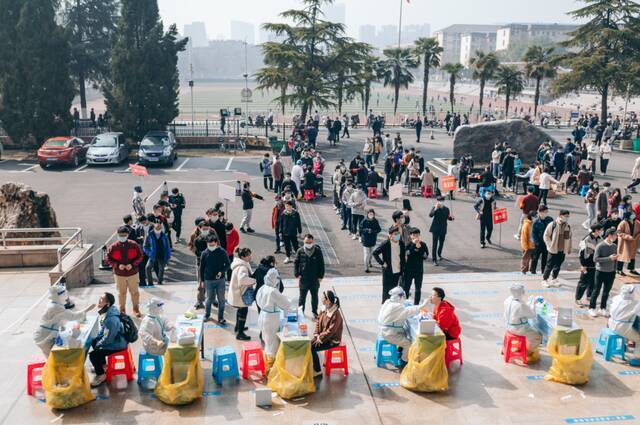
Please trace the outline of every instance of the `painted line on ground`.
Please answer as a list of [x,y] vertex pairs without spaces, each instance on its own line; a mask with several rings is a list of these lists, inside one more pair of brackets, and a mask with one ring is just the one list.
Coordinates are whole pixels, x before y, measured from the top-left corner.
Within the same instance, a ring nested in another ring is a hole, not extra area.
[[374,389],[379,389],[389,387],[398,387],[400,386],[399,382],[381,382],[379,383],[372,383],[371,387]]
[[599,416],[593,417],[571,418],[565,418],[564,422],[568,424],[572,424],[593,423],[601,422],[624,421],[635,420],[636,418],[632,415],[617,415],[613,416]]
[[88,164],[84,164],[83,166],[76,168],[78,169],[73,170],[73,172],[83,172],[82,170],[86,169],[88,166]]
[[627,371],[622,371],[618,372],[618,374],[623,376],[636,375],[640,375],[640,370],[625,370]]
[[192,158],[185,158],[183,162],[175,169],[169,169],[164,171],[169,173],[173,172],[187,172],[190,170],[182,170],[183,166]]
[[298,209],[305,226],[308,232],[313,235],[320,246],[325,256],[325,264],[334,265],[340,264],[337,254],[327,234],[322,225],[314,207],[303,202],[298,202]]
[[125,168],[127,169],[121,170],[114,170],[111,172],[116,173],[129,173],[130,171],[130,167]]
[[432,161],[427,161],[427,164],[434,169],[435,169],[439,172],[444,175],[448,175],[447,171],[442,168],[438,165],[437,165]]
[[526,379],[531,380],[544,380],[545,375],[531,375],[526,377],[528,378]]
[[34,169],[40,165],[37,164],[35,165],[33,165],[23,170],[17,171],[20,172],[28,172]]
[[225,168],[225,171],[229,171],[234,158],[232,156],[228,161]]

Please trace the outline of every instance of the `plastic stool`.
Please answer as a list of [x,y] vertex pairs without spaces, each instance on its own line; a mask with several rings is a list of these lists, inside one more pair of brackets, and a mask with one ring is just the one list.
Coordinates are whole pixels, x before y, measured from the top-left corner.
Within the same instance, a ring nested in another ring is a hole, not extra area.
[[432,198],[434,194],[433,191],[433,186],[431,185],[427,185],[423,187],[422,195],[426,198]]
[[212,375],[218,385],[222,385],[222,381],[226,378],[231,377],[235,378],[235,381],[238,382],[240,378],[237,361],[236,354],[232,347],[228,346],[222,346],[224,347],[219,347],[214,350],[213,360]]
[[342,342],[340,345],[329,349],[325,351],[324,357],[324,361],[325,373],[328,377],[333,369],[342,369],[344,372],[344,376],[348,376],[348,361],[346,345]]
[[597,343],[596,352],[601,353],[606,361],[610,361],[615,356],[620,356],[624,361],[625,359],[626,339],[618,334],[614,331],[608,328],[605,328],[601,330]]
[[368,187],[368,195],[367,193],[368,198],[374,199],[378,197],[377,192],[377,188],[375,187]]
[[379,335],[376,340],[376,355],[375,353],[376,365],[378,367],[383,367],[383,364],[390,363],[396,367],[399,367],[400,363],[400,358],[397,346],[385,340]]
[[134,374],[136,370],[129,345],[126,349],[115,353],[108,356],[107,357],[106,382],[110,382],[112,378],[118,375],[126,375],[127,381],[132,381],[134,378]]
[[35,390],[42,388],[42,373],[45,366],[46,361],[44,357],[37,357],[27,364],[27,389],[28,395],[32,396]]
[[448,369],[450,365],[454,360],[459,360],[461,365],[463,364],[461,344],[460,338],[453,340],[446,340],[445,361],[446,366]]
[[516,335],[508,331],[506,331],[504,337],[502,352],[505,362],[509,364],[512,359],[520,359],[524,365],[528,364],[527,363],[526,338],[525,336]]
[[313,201],[315,198],[315,191],[311,189],[305,189],[304,192],[304,200],[307,201]]
[[141,384],[143,380],[152,378],[157,380],[161,373],[163,366],[163,360],[161,356],[157,355],[149,354],[145,352],[140,352],[138,359],[138,376],[137,383]]
[[266,376],[266,369],[263,350],[259,342],[254,341],[250,342],[244,343],[241,351],[242,377],[244,379],[249,379],[250,371],[259,371],[262,376]]

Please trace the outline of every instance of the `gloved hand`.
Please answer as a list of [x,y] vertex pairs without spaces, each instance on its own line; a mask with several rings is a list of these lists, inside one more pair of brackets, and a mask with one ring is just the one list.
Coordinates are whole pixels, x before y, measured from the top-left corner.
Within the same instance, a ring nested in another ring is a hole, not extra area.
[[96,304],[91,304],[87,306],[81,311],[85,313],[86,313],[96,308]]
[[426,300],[423,300],[419,306],[420,310],[426,310],[426,308],[428,304],[428,299],[424,299]]

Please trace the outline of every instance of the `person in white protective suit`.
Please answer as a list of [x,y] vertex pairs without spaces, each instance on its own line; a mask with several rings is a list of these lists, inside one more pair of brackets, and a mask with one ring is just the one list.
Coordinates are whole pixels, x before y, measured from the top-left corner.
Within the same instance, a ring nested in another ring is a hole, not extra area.
[[273,360],[279,347],[280,341],[276,334],[280,329],[280,311],[294,311],[296,308],[287,297],[280,293],[278,288],[280,280],[279,273],[276,268],[270,268],[266,274],[264,280],[264,285],[260,287],[256,295],[256,301],[261,310],[258,320],[258,326],[265,344],[265,352],[270,364]]
[[613,298],[610,305],[610,317],[608,321],[608,327],[618,334],[631,341],[635,342],[635,348],[632,358],[629,363],[635,366],[640,366],[640,332],[633,328],[634,321],[640,314],[640,301],[635,299],[635,285],[626,284],[622,286],[620,293]]
[[149,354],[158,355],[163,355],[168,347],[170,341],[175,341],[175,325],[163,316],[163,310],[164,302],[158,299],[152,298],[147,305],[148,313],[144,318],[141,323],[139,331],[139,335],[142,341],[144,350]]
[[506,330],[516,335],[526,336],[527,362],[534,362],[539,360],[539,346],[542,341],[542,334],[530,325],[529,319],[534,319],[536,315],[535,311],[529,304],[525,302],[525,286],[521,283],[513,283],[510,288],[511,296],[504,301],[504,317],[506,325]]
[[45,356],[48,356],[54,344],[60,328],[64,326],[68,321],[83,321],[87,312],[95,308],[95,304],[90,305],[80,311],[72,311],[64,307],[68,296],[66,287],[62,285],[54,285],[49,288],[49,301],[41,318],[39,326],[36,330],[33,337],[36,344],[42,351]]
[[380,336],[389,342],[396,345],[401,352],[402,360],[406,363],[408,359],[408,350],[412,343],[404,328],[406,319],[410,317],[415,316],[422,310],[426,308],[428,300],[424,300],[419,306],[405,306],[406,295],[404,291],[400,286],[392,288],[389,292],[390,298],[385,301],[380,310],[378,318],[378,322],[380,329]]

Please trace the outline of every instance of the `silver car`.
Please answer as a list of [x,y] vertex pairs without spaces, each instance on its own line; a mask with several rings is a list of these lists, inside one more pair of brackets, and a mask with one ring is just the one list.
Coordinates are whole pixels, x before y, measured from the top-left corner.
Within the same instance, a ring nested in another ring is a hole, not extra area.
[[114,132],[110,133],[105,133],[97,135],[91,142],[88,149],[86,157],[88,165],[103,164],[118,164],[124,161],[126,161],[129,155],[129,149],[123,134]]

